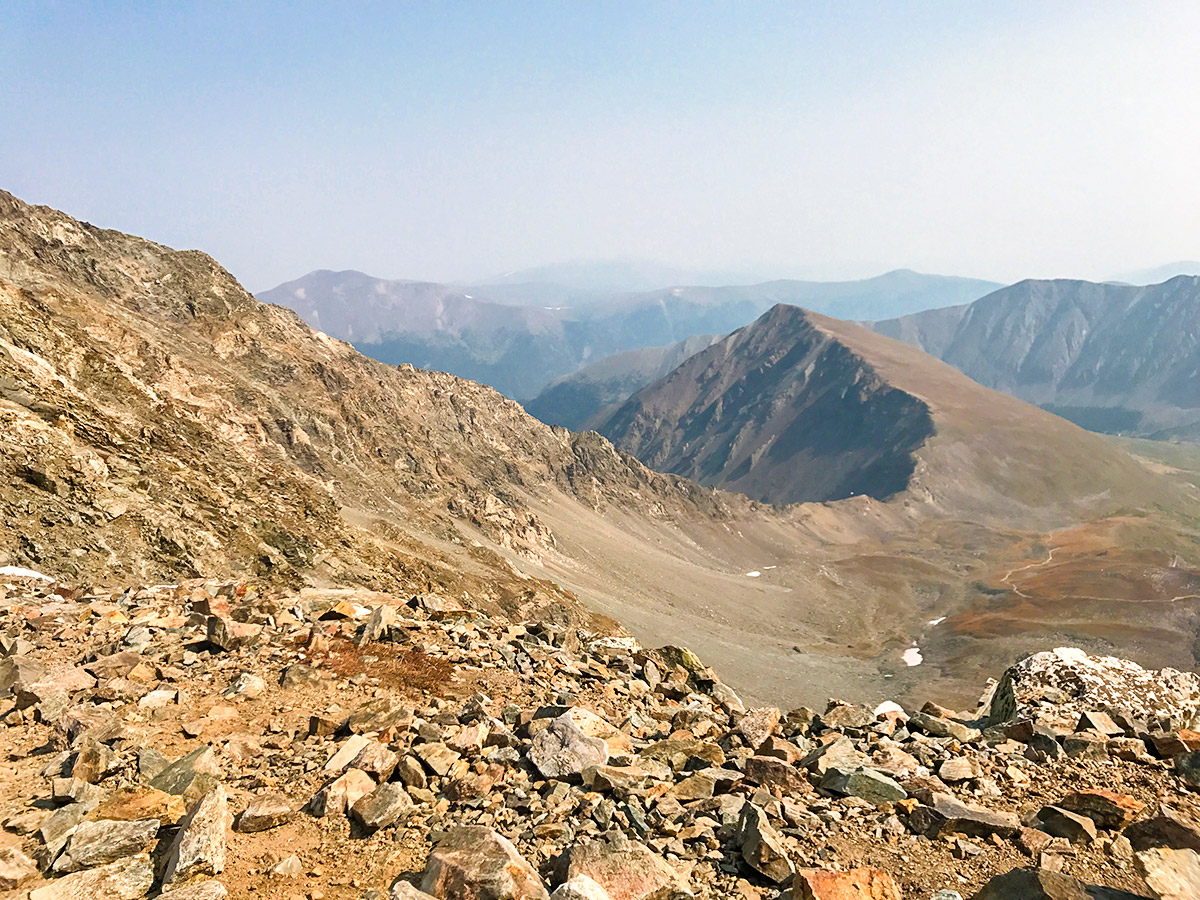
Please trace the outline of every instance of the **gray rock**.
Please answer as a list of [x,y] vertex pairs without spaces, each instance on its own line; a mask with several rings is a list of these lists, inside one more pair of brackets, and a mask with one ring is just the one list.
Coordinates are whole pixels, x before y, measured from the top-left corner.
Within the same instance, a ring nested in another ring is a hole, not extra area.
[[62,853],[53,864],[52,870],[56,873],[68,873],[109,863],[139,854],[150,847],[156,840],[160,825],[158,818],[147,818],[131,821],[102,820],[81,822],[71,835]]
[[601,766],[607,763],[609,754],[607,745],[603,739],[586,735],[576,724],[568,712],[554,720],[534,737],[528,752],[529,758],[545,779],[561,780],[581,777],[583,771],[593,766]]
[[1073,843],[1092,843],[1097,837],[1096,825],[1089,817],[1052,806],[1048,806],[1039,811],[1038,816],[1044,830],[1052,836],[1064,838]]
[[221,882],[211,879],[168,890],[158,895],[157,900],[224,900],[228,895],[228,891]]
[[766,813],[754,804],[748,802],[743,805],[737,829],[740,851],[745,862],[761,874],[778,884],[782,884],[795,875],[795,868],[784,849],[781,836],[769,823]]
[[923,712],[919,712],[912,715],[908,721],[908,728],[936,737],[949,737],[964,743],[968,743],[976,740],[982,735],[979,730],[953,720],[931,715]]
[[38,830],[38,835],[44,845],[43,862],[48,865],[56,858],[91,807],[80,803],[76,803],[58,809],[45,820]]
[[220,771],[216,763],[214,751],[208,746],[203,746],[191,752],[165,768],[151,780],[151,786],[167,793],[183,796],[188,802],[194,802],[211,791],[218,784]]
[[228,808],[226,791],[223,785],[219,785],[195,803],[180,823],[179,830],[169,850],[163,876],[164,887],[202,875],[210,876],[219,874],[224,870],[226,851],[226,833],[231,825],[231,816]]
[[1045,869],[1023,868],[1012,871],[993,877],[971,900],[1048,900],[1150,900],[1118,889],[1088,884],[1066,874]]
[[908,798],[908,794],[897,782],[880,772],[869,768],[860,767],[852,770],[832,768],[827,771],[821,782],[821,788],[846,796],[855,796],[878,805]]
[[394,824],[414,810],[415,805],[401,784],[389,782],[380,785],[371,792],[354,803],[350,810],[351,816],[369,831],[374,831]]
[[1098,709],[1120,709],[1137,718],[1156,719],[1167,718],[1186,728],[1193,722],[1200,707],[1200,676],[1171,669],[1147,670],[1130,661],[1116,658],[1091,656],[1076,648],[1060,648],[1027,656],[1006,671],[992,695],[988,713],[989,722],[998,723],[1022,717],[1047,719],[1070,728],[1076,725],[1083,713]]
[[407,881],[402,879],[398,879],[390,885],[388,896],[388,900],[437,900],[439,899],[420,890]]
[[931,792],[923,797],[924,802],[913,811],[909,818],[910,827],[918,833],[932,837],[944,833],[955,833],[979,837],[985,837],[995,834],[1008,837],[1017,832],[1020,826],[1018,818],[1012,814],[992,811],[982,807],[960,801],[952,795],[940,792]]
[[154,873],[151,861],[145,857],[139,856],[125,859],[94,868],[72,873],[30,892],[29,900],[114,900],[138,900],[149,892],[154,882]]
[[1154,848],[1137,853],[1137,865],[1149,887],[1160,900],[1195,900],[1200,897],[1200,854],[1193,850],[1177,850],[1166,848]]

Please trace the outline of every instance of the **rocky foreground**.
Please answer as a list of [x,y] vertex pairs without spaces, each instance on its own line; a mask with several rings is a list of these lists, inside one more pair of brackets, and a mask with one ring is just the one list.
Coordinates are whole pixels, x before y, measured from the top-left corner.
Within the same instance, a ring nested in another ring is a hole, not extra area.
[[464,609],[436,596],[402,597],[356,591],[261,592],[244,584],[191,583],[107,592],[70,588],[17,572],[0,581],[0,891],[29,898],[357,898],[489,900],[666,900],[680,897],[869,900],[1200,898],[1200,804],[1189,791],[1200,784],[1200,677],[1060,649],[1023,660],[990,687],[979,710],[963,714],[930,705],[910,713],[891,703],[871,708],[833,701],[823,710],[746,709],[734,692],[685,648],[644,649],[628,638],[591,635],[567,624],[515,623]]

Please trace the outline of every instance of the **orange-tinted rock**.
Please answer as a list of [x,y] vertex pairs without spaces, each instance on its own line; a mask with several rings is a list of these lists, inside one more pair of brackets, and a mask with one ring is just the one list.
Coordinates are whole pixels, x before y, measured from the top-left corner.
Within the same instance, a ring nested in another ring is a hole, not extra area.
[[891,876],[881,870],[870,868],[859,868],[841,872],[819,869],[800,870],[791,884],[794,900],[903,900],[899,888]]

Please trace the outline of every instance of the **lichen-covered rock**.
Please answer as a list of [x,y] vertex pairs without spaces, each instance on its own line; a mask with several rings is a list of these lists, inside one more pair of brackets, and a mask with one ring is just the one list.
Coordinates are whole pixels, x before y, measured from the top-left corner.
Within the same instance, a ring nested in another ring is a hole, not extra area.
[[1168,719],[1179,727],[1188,727],[1195,723],[1200,709],[1200,676],[1172,669],[1148,670],[1131,661],[1112,657],[1091,656],[1076,648],[1058,648],[1027,656],[1006,671],[994,691],[988,707],[988,721],[998,723],[1024,717],[1073,727],[1086,711],[1109,708],[1124,710],[1137,717],[1151,720]]
[[226,851],[226,834],[231,826],[231,815],[228,809],[227,796],[224,785],[218,785],[195,804],[180,824],[179,829],[168,854],[163,876],[164,888],[200,875],[218,875],[224,870]]
[[74,831],[62,853],[54,863],[53,871],[57,873],[68,873],[105,864],[137,855],[148,848],[155,842],[160,825],[156,817],[131,821],[107,820],[81,822]]
[[148,893],[154,882],[154,873],[151,861],[145,857],[137,856],[70,874],[31,891],[28,900],[115,900],[139,900]]

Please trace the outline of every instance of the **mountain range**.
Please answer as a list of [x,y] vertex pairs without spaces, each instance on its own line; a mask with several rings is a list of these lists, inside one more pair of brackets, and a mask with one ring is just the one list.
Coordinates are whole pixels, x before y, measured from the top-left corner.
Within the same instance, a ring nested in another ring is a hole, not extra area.
[[1200,277],[1180,275],[1160,284],[1145,286],[1065,280],[1028,280],[1003,288],[967,305],[928,311],[876,323],[870,327],[882,334],[906,341],[945,361],[982,384],[1034,403],[1092,429],[1163,439],[1200,440]]
[[697,335],[727,333],[746,324],[778,302],[799,304],[848,319],[877,319],[974,300],[998,286],[993,283],[899,270],[869,280],[847,282],[774,281],[756,285],[716,287],[679,286],[591,299],[574,305],[533,306],[518,302],[510,292],[502,304],[484,299],[486,287],[466,289],[431,283],[381,280],[358,272],[317,271],[258,295],[259,299],[293,309],[312,326],[355,345],[363,353],[390,364],[408,363],[485,383],[516,399],[534,398],[549,382],[576,371],[590,361],[625,351],[669,345]]
[[[845,323],[780,306],[743,332],[709,347],[639,395],[643,414],[630,417],[640,447],[680,446],[660,437],[707,413],[714,421],[695,453],[678,455],[705,480],[752,491],[773,504],[650,469],[600,436],[548,427],[488,387],[445,374],[385,365],[304,324],[292,311],[256,301],[212,258],[99,228],[4,194],[0,196],[0,470],[8,488],[0,498],[0,565],[34,569],[79,583],[173,582],[196,575],[252,579],[259,584],[420,593],[500,615],[614,630],[616,620],[644,641],[687,645],[720,665],[737,688],[757,702],[928,695],[951,703],[972,699],[980,674],[1050,641],[1127,651],[1150,664],[1193,665],[1196,604],[1180,597],[1196,593],[1200,490],[1176,468],[1145,460],[1042,411],[983,388],[915,349]],[[776,506],[770,477],[800,493],[823,501]],[[852,427],[879,414],[889,423],[885,441]],[[747,474],[712,475],[725,447]],[[856,483],[841,456],[861,460],[878,476]],[[723,354],[731,377],[717,377],[708,354]],[[775,428],[792,427],[788,442],[771,439]],[[754,415],[732,409],[734,396]]]

